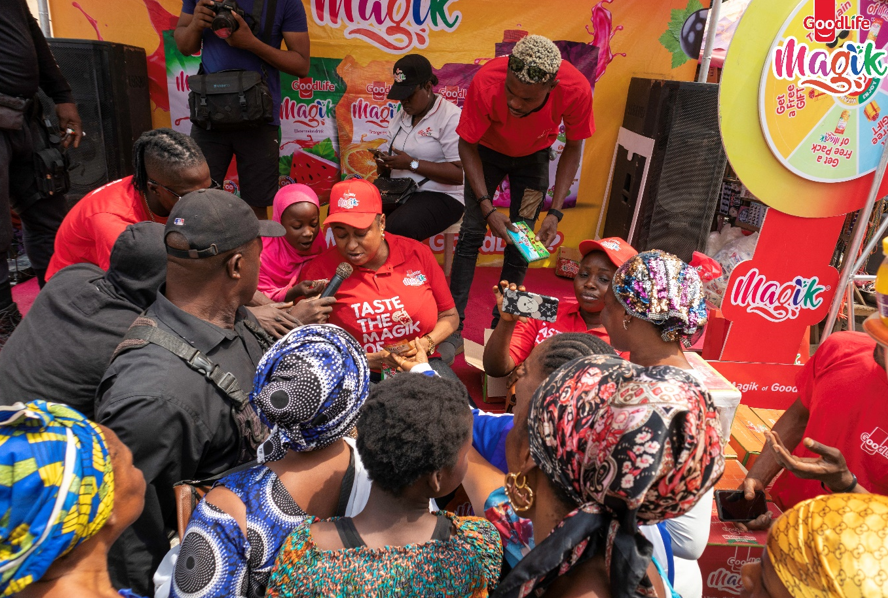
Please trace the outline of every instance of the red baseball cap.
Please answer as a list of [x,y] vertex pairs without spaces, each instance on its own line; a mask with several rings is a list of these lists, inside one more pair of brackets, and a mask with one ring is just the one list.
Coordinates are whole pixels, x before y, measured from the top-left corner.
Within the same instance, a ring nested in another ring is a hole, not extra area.
[[598,240],[584,240],[579,245],[579,250],[583,257],[594,251],[603,251],[614,264],[618,268],[628,260],[639,253],[623,239],[616,237],[611,237]]
[[358,178],[353,178],[334,184],[331,190],[328,215],[325,221],[325,225],[340,223],[360,229],[368,228],[378,215],[382,214],[382,203],[380,194],[376,186],[366,180]]

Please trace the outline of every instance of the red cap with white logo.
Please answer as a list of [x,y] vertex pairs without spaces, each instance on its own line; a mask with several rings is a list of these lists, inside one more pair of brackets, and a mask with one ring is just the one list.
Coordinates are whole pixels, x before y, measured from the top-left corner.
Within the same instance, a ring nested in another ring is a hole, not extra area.
[[579,251],[583,257],[593,251],[603,251],[618,269],[625,262],[639,253],[623,239],[616,237],[611,237],[598,240],[584,240],[579,245]]
[[382,203],[380,194],[376,186],[364,179],[355,178],[336,183],[331,189],[328,215],[325,221],[325,225],[340,223],[360,229],[369,228],[377,216],[382,214]]

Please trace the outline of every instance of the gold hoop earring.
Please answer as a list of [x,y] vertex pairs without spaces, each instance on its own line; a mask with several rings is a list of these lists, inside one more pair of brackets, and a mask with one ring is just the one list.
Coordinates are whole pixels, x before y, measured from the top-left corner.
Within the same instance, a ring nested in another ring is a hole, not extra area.
[[526,475],[523,473],[510,473],[505,476],[504,488],[513,508],[517,512],[525,512],[533,506],[534,500],[534,490],[527,485]]
[[623,326],[624,330],[628,330],[630,320],[625,320],[624,318],[623,322]]

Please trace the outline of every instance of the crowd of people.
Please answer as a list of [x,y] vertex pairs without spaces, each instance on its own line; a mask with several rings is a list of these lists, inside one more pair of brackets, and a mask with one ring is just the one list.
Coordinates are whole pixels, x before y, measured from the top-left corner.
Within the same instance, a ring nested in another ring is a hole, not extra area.
[[[38,130],[39,104],[27,103],[21,130],[0,119],[0,219],[13,207],[21,217],[41,291],[24,320],[12,300],[7,272],[0,275],[0,594],[49,597],[474,596],[702,597],[704,584],[697,563],[708,538],[713,490],[725,467],[722,413],[683,353],[702,332],[708,315],[698,271],[674,255],[655,249],[639,252],[620,238],[582,241],[573,301],[561,301],[553,323],[517,316],[503,309],[504,293],[523,290],[527,261],[508,243],[482,362],[490,375],[509,376],[515,394],[512,414],[481,411],[450,366],[463,345],[462,332],[477,256],[487,230],[504,240],[519,221],[534,229],[549,189],[550,148],[563,124],[566,141],[538,238],[552,244],[584,140],[594,133],[591,85],[546,37],[530,35],[478,70],[461,109],[434,92],[437,81],[428,59],[414,53],[395,62],[389,98],[402,104],[375,159],[382,185],[351,177],[333,185],[326,217],[310,185],[277,185],[279,71],[304,76],[311,50],[301,1],[244,2],[228,38],[214,34],[212,0],[185,0],[174,38],[181,52],[201,54],[204,77],[234,69],[263,74],[258,97],[272,106],[247,127],[209,125],[195,112],[191,136],[161,128],[143,134],[134,146],[134,175],[95,189],[65,214],[56,197],[22,196],[22,163]],[[771,531],[762,559],[741,571],[744,597],[888,596],[888,465],[885,461],[888,383],[883,341],[858,332],[831,335],[801,371],[798,399],[777,423],[739,491],[751,498],[779,475],[770,492],[785,513],[773,523],[768,514],[744,525]],[[56,100],[65,143],[77,144],[83,133],[67,86],[23,0],[15,0],[11,24],[28,54],[21,65],[0,60],[0,100],[33,96],[39,84]],[[462,221],[450,282],[424,240]],[[238,159],[242,199],[219,187],[232,156]],[[507,175],[512,196],[508,216],[493,207],[491,196]],[[475,515],[442,510],[461,487]],[[389,202],[395,179],[409,180],[410,195]],[[2,220],[0,246],[7,244],[9,221]]]

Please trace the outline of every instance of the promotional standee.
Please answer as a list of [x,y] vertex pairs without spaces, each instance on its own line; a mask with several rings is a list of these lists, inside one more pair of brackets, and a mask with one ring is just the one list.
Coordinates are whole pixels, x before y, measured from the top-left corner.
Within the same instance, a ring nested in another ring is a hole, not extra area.
[[[476,71],[487,61],[510,50],[510,45],[528,33],[541,34],[557,42],[565,58],[579,69],[594,86],[595,134],[584,143],[582,162],[568,195],[566,216],[561,223],[555,246],[577,247],[580,241],[593,235],[609,173],[599,156],[611,155],[623,116],[630,77],[639,73],[656,78],[690,81],[696,64],[682,49],[681,24],[702,7],[700,0],[587,0],[558,3],[558,10],[552,10],[552,4],[535,0],[515,0],[507,4],[477,0],[407,0],[401,3],[372,0],[303,0],[311,43],[311,71],[303,78],[282,75],[280,181],[309,182],[324,201],[331,185],[345,173],[375,177],[375,167],[369,149],[379,147],[399,104],[386,99],[394,62],[404,54],[419,53],[429,59],[440,82],[435,91],[459,106]],[[196,73],[200,58],[180,55],[171,36],[181,9],[181,0],[117,0],[111,10],[107,0],[49,0],[55,36],[112,41],[144,47],[149,57],[149,72],[154,126],[190,131],[187,106],[187,77]],[[492,265],[502,260],[504,242],[489,235],[481,249],[480,264]],[[563,139],[554,143],[550,171],[550,196]],[[506,180],[493,201],[500,207],[508,201],[509,186]],[[428,240],[433,252],[443,254],[443,234]],[[236,169],[230,169],[226,189],[238,192]],[[551,259],[540,262],[539,266],[554,266],[556,251]]]
[[[725,60],[719,104],[723,141],[734,171],[753,194],[771,208],[764,221],[754,257],[733,269],[722,308],[731,325],[719,361],[712,364],[744,392],[743,403],[751,406],[785,409],[796,399],[795,377],[801,367],[794,362],[807,326],[823,321],[837,288],[838,274],[829,264],[846,214],[861,208],[868,196],[888,130],[888,72],[883,48],[888,40],[888,29],[881,26],[888,17],[888,5],[874,0],[854,0],[835,3],[835,20],[815,19],[815,5],[826,4],[821,0],[752,0],[738,27]],[[884,195],[888,186],[883,180],[879,196]]]

